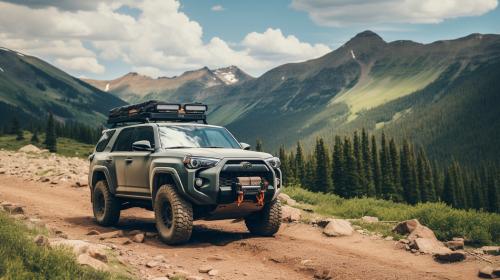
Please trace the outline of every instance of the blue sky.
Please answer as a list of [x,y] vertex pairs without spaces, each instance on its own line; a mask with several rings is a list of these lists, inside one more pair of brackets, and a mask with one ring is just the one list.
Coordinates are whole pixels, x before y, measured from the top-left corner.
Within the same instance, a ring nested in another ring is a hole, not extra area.
[[388,41],[403,39],[426,43],[444,39],[453,39],[473,33],[500,33],[500,11],[497,0],[404,0],[279,0],[267,1],[219,0],[98,0],[76,1],[44,0],[0,0],[0,45],[40,57],[76,76],[100,79],[111,79],[133,71],[156,77],[178,75],[185,71],[207,66],[213,68],[236,65],[255,76],[284,63],[303,61],[321,56],[337,48],[361,31],[372,30]]

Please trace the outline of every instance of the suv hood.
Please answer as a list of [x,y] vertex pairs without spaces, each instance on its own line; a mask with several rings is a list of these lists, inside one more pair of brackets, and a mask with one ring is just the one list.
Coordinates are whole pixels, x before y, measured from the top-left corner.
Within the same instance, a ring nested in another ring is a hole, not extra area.
[[214,148],[213,148],[187,148],[183,149],[165,149],[164,152],[172,152],[179,153],[179,155],[185,155],[189,154],[193,156],[205,157],[222,159],[225,158],[243,158],[266,159],[274,156],[270,154],[261,152],[251,151],[239,149]]

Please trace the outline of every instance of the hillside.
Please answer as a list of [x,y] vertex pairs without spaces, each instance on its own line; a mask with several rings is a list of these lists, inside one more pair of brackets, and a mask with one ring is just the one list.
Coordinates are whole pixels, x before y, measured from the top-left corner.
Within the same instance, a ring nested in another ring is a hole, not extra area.
[[95,80],[87,79],[85,81],[104,91],[109,92],[129,102],[138,102],[153,99],[170,100],[177,99],[189,101],[193,99],[198,99],[203,97],[198,95],[208,88],[235,85],[253,79],[250,75],[247,74],[236,66],[231,66],[213,70],[211,70],[206,67],[192,71],[188,71],[179,76],[171,77],[163,77],[153,78],[133,72],[113,80]]
[[110,108],[126,104],[125,102],[86,83],[35,57],[23,54],[4,48],[0,48],[0,114],[7,117],[0,118],[0,125],[10,122],[11,118],[15,116],[28,122],[40,120],[46,116],[48,112],[52,112],[59,120],[72,120],[93,125],[97,122],[102,122]]

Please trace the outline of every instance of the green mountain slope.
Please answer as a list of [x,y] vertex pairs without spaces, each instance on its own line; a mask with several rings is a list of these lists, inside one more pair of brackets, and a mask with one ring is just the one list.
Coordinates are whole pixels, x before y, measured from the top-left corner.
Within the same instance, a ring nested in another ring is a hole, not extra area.
[[102,122],[105,118],[109,109],[127,103],[113,95],[103,92],[84,82],[35,57],[22,54],[0,47],[0,116],[1,114],[0,125],[9,122],[15,116],[27,122],[39,120],[51,112],[60,120],[72,120],[82,123],[94,125]]

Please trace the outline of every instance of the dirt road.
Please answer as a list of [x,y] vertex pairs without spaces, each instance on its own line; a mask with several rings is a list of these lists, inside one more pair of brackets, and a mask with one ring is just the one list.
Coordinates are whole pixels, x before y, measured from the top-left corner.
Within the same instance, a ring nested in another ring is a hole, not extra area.
[[[433,261],[431,256],[423,255],[416,256],[396,247],[395,242],[382,240],[358,234],[349,237],[337,238],[324,237],[319,230],[311,226],[303,224],[284,224],[275,238],[262,238],[249,235],[242,222],[226,221],[196,223],[192,239],[188,244],[181,246],[168,246],[153,238],[147,238],[146,243],[134,243],[126,245],[116,245],[128,263],[140,277],[162,276],[166,273],[155,268],[149,269],[144,264],[147,259],[160,254],[164,256],[172,267],[185,270],[194,275],[204,276],[197,272],[199,267],[207,264],[218,270],[220,274],[210,279],[312,279],[314,275],[328,270],[333,279],[475,279],[479,268],[485,264],[471,258],[464,262],[452,264],[440,264]],[[29,216],[39,216],[50,227],[61,230],[73,239],[82,239],[97,243],[102,242],[96,237],[86,235],[92,228],[104,232],[119,229],[129,230],[140,229],[149,232],[155,232],[152,212],[139,209],[130,209],[123,211],[119,225],[115,229],[99,227],[93,222],[90,204],[88,188],[73,188],[66,184],[51,185],[47,183],[31,182],[14,176],[0,175],[0,199],[23,204]]]

